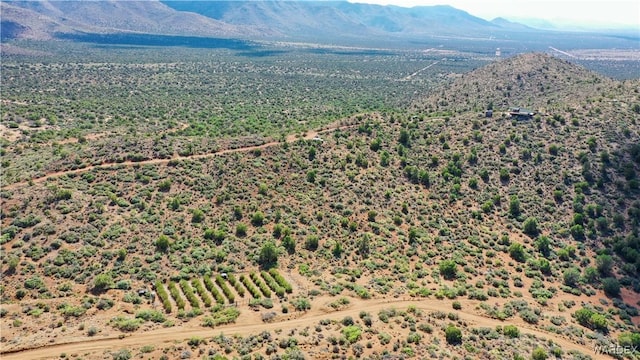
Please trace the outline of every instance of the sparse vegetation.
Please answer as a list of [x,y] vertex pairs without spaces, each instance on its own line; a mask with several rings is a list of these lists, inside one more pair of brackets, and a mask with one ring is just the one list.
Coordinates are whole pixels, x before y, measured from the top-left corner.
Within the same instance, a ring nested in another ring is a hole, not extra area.
[[[260,58],[230,50],[174,48],[161,58],[150,49],[111,48],[112,54],[90,63],[61,61],[3,57],[2,130],[18,139],[2,139],[2,288],[2,327],[9,339],[23,339],[43,321],[51,324],[52,333],[71,337],[106,336],[109,328],[127,332],[178,325],[220,327],[215,337],[195,338],[171,346],[131,349],[131,357],[299,358],[324,345],[334,358],[396,355],[417,358],[452,358],[580,356],[530,337],[530,329],[569,341],[582,349],[614,338],[625,344],[636,344],[637,304],[624,303],[638,290],[639,162],[636,82],[617,83],[543,55],[504,60],[461,76],[447,76],[451,83],[431,93],[442,76],[477,66],[481,60],[456,54],[465,61],[441,60],[441,55],[390,50],[381,55],[377,51],[327,50],[328,63],[314,51],[288,48],[286,55],[266,51]],[[501,114],[506,103],[535,107],[541,113],[531,120],[508,119]],[[228,336],[222,326],[241,317],[238,326],[257,320],[255,334]],[[358,308],[387,300],[416,303],[412,308]],[[326,321],[292,329],[288,323],[326,312]],[[259,333],[262,323],[284,323],[276,330]],[[483,118],[487,102],[495,109],[492,118]],[[440,313],[424,311],[437,303],[443,305]],[[475,324],[478,316],[485,316],[487,324]]]

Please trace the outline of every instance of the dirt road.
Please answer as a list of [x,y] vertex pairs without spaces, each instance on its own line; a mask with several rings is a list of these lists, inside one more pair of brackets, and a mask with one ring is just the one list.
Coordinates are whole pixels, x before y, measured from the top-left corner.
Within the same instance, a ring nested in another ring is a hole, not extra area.
[[[168,328],[163,328],[142,333],[134,333],[123,338],[114,337],[98,339],[70,341],[66,343],[53,344],[33,349],[28,349],[11,353],[0,353],[3,360],[26,359],[32,360],[39,359],[57,358],[63,353],[70,354],[82,354],[101,353],[107,350],[115,350],[125,348],[130,349],[150,345],[159,348],[166,346],[176,341],[183,341],[192,337],[209,338],[223,333],[228,336],[234,335],[245,336],[278,329],[286,330],[305,327],[317,323],[323,319],[337,320],[349,316],[356,318],[361,311],[376,313],[380,310],[393,307],[400,309],[406,309],[410,304],[421,310],[428,311],[440,311],[451,308],[451,301],[434,299],[390,301],[385,299],[367,300],[353,299],[349,308],[333,312],[327,313],[320,309],[316,309],[294,319],[271,323],[260,323],[229,325],[213,329],[190,324]],[[594,357],[594,352],[590,347],[576,343],[566,338],[550,333],[518,324],[521,333],[536,336],[542,341],[551,340],[565,351],[576,350]],[[472,327],[494,327],[499,325],[503,326],[510,323],[458,310],[459,318],[465,321]]]
[[[38,183],[46,181],[48,179],[70,174],[75,174],[82,173],[96,169],[103,169],[116,167],[155,164],[166,164],[172,161],[181,160],[192,160],[206,158],[214,156],[218,156],[231,153],[246,152],[263,149],[281,144],[281,142],[276,141],[272,141],[259,145],[242,147],[238,148],[221,150],[213,153],[197,154],[185,156],[181,156],[177,155],[171,158],[156,159],[152,159],[136,162],[130,161],[107,163],[96,165],[92,165],[76,169],[48,173],[44,176],[26,181],[18,182],[11,184],[2,187],[2,190],[13,190],[25,186],[30,183]],[[342,126],[334,126],[316,131],[308,131],[304,137],[299,137],[296,135],[290,135],[286,137],[285,142],[290,143],[300,139],[311,140],[324,133],[351,128],[357,125],[346,125]]]

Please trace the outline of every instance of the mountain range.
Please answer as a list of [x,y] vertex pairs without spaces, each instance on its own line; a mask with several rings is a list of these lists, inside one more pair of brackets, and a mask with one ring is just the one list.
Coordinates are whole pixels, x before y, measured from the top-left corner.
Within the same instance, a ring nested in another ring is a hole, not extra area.
[[2,21],[2,36],[4,40],[19,39],[46,40],[86,34],[142,34],[228,38],[258,40],[303,41],[316,41],[334,43],[376,42],[380,43],[419,42],[431,39],[474,40],[481,41],[500,39],[512,42],[526,42],[544,37],[549,33],[501,18],[489,21],[473,16],[466,12],[449,6],[422,6],[410,8],[351,3],[346,1],[115,1],[48,1],[1,1]]

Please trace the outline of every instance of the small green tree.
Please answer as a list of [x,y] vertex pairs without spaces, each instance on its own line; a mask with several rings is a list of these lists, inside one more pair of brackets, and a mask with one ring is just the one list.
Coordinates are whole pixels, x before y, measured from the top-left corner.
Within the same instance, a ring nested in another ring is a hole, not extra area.
[[510,245],[509,249],[509,253],[511,257],[515,260],[519,262],[524,262],[526,259],[526,254],[523,245],[515,242]]
[[98,275],[97,275],[94,280],[93,289],[97,291],[104,291],[109,289],[114,286],[114,281],[112,277],[109,273],[103,273]]
[[575,287],[577,284],[580,278],[580,270],[574,267],[573,267],[564,271],[563,276],[565,286],[566,285],[570,287]]
[[160,237],[156,240],[155,245],[158,250],[162,252],[166,252],[168,249],[170,245],[170,239],[165,235],[160,235]]
[[439,265],[439,269],[440,273],[443,277],[447,279],[451,279],[455,278],[457,270],[457,264],[452,260],[443,260]]
[[537,236],[539,232],[537,218],[533,217],[529,217],[524,221],[523,226],[523,232],[531,236]]
[[399,141],[401,144],[407,147],[409,147],[410,136],[408,131],[404,129],[403,128],[400,132]]
[[253,215],[251,219],[251,221],[252,225],[258,227],[263,225],[264,223],[265,218],[264,214],[260,211],[256,211]]
[[204,221],[204,213],[202,210],[198,209],[194,209],[193,211],[192,209],[192,217],[191,222],[194,223],[200,223]]
[[319,242],[319,239],[317,235],[311,235],[307,237],[305,241],[305,249],[310,250],[308,251],[313,251],[317,250]]
[[596,257],[596,262],[597,268],[601,275],[605,276],[610,275],[613,264],[613,258],[609,255],[605,254],[601,254]]
[[610,297],[618,297],[620,294],[620,284],[616,278],[614,277],[608,277],[602,280],[603,289],[606,295]]
[[258,263],[264,268],[270,268],[276,265],[278,260],[278,251],[274,243],[268,240],[262,247],[259,253]]
[[243,223],[238,223],[236,226],[236,230],[235,232],[237,237],[243,237],[247,235],[247,225]]
[[550,253],[551,249],[550,243],[550,239],[546,236],[540,235],[537,240],[535,244],[537,249],[543,256],[548,257]]
[[445,335],[447,343],[454,345],[461,344],[462,340],[462,333],[460,329],[455,326],[450,324],[446,327],[445,331]]
[[289,254],[293,254],[295,252],[295,248],[296,244],[295,241],[291,235],[286,235],[282,240],[282,245],[286,250]]
[[510,199],[509,210],[510,215],[514,217],[516,217],[520,215],[520,202],[517,196],[513,195]]

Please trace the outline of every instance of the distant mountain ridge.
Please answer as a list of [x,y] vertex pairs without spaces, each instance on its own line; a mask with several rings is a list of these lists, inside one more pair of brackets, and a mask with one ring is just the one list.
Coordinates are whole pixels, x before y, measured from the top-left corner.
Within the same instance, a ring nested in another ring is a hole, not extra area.
[[[56,0],[26,1],[0,1],[2,41],[17,39],[45,40],[58,39],[86,42],[95,42],[163,46],[163,37],[174,46],[201,46],[202,39],[229,39],[252,42],[259,41],[301,42],[333,45],[383,48],[453,48],[493,57],[496,48],[501,48],[503,56],[534,51],[546,51],[551,46],[561,49],[570,49],[576,45],[596,49],[606,48],[637,49],[638,37],[632,33],[575,33],[538,29],[500,18],[487,21],[450,6],[419,6],[410,8],[335,1],[294,1],[278,0],[268,1],[226,0],[220,1],[136,0],[62,1]],[[154,39],[150,44],[144,39]]]
[[[506,24],[486,21],[449,6],[429,6],[409,8],[352,3],[344,1],[118,1],[111,0],[96,1],[5,1],[1,2],[3,38],[52,39],[60,34],[79,33],[107,33],[132,32],[168,35],[297,40],[340,38],[346,39],[381,38],[417,38],[427,35],[468,36],[489,37],[501,32],[515,30],[512,23]],[[520,26],[519,31],[533,31]]]

